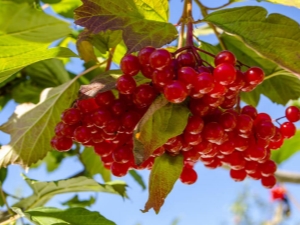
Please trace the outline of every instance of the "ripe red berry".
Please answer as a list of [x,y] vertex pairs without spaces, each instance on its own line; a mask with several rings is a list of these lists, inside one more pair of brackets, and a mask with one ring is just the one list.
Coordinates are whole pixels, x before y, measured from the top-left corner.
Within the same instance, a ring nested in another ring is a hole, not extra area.
[[262,121],[258,123],[255,126],[256,135],[261,138],[264,139],[268,139],[272,138],[275,134],[276,133],[276,129],[274,125],[271,121]]
[[237,123],[237,117],[232,113],[224,111],[226,112],[222,113],[218,119],[218,120],[220,124],[226,132],[227,131],[231,131],[236,127]]
[[236,72],[237,74],[235,67],[231,64],[226,63],[222,63],[222,64],[217,65],[213,72],[214,78],[216,81],[223,85],[227,85],[231,84],[235,81],[236,77]]
[[113,93],[111,92],[113,91],[104,91],[106,92],[99,93],[95,96],[95,100],[98,105],[101,106],[111,106],[113,103],[115,99],[115,97]]
[[266,177],[262,177],[261,180],[262,185],[267,188],[271,188],[274,187],[276,183],[276,179],[274,175],[273,175]]
[[216,66],[220,64],[224,63],[233,64],[231,65],[235,66],[236,60],[236,58],[233,53],[227,50],[226,50],[219,52],[216,56],[214,62]]
[[214,84],[214,88],[208,93],[211,97],[215,98],[219,98],[223,96],[225,96],[226,92],[227,94],[228,89],[223,85],[215,82]]
[[198,76],[197,75],[194,81],[194,88],[193,90],[202,94],[206,94],[212,91],[214,87],[214,80],[213,76],[209,73],[205,72],[201,72]]
[[187,90],[186,85],[183,83],[179,81],[173,80],[175,81],[173,81],[164,87],[164,95],[169,102],[175,103],[179,103],[183,102],[186,98],[188,93]]
[[108,109],[102,108],[103,109],[99,109],[92,114],[93,122],[94,120],[94,125],[101,128],[105,126],[106,123],[112,119],[112,115],[110,111]]
[[133,156],[132,147],[131,145],[124,145],[119,147],[118,147],[112,151],[112,156],[115,162],[122,163],[126,163],[130,161],[131,160],[133,160]]
[[133,94],[133,99],[134,103],[140,107],[146,107],[150,105],[155,99],[157,94],[154,88],[148,84],[143,84],[139,86],[135,89],[135,90]]
[[63,122],[70,125],[75,124],[79,122],[80,122],[81,118],[81,113],[78,109],[72,108],[66,110],[62,113],[61,118]]
[[203,137],[207,140],[213,143],[215,143],[222,139],[224,135],[224,131],[222,127],[219,123],[213,122],[206,124],[203,129],[202,134],[203,132]]
[[168,84],[172,82],[174,75],[173,71],[169,68],[166,68],[162,70],[154,70],[154,71],[152,75],[152,80],[155,85],[159,87],[163,87]]
[[252,85],[257,85],[263,82],[264,78],[264,72],[261,68],[257,67],[253,67],[249,68],[245,73],[245,77],[247,82],[248,83]]
[[75,141],[80,143],[84,143],[88,142],[91,138],[91,132],[89,128],[84,126],[81,126],[77,127],[74,131],[74,139]]
[[133,55],[129,54],[130,55],[125,55],[122,59],[120,64],[121,70],[122,70],[124,74],[128,75],[133,76],[137,75],[140,70],[140,65],[138,57],[137,57]]
[[170,52],[169,52],[165,49],[158,49],[151,53],[151,54],[149,58],[149,61],[152,68],[156,69],[161,70],[165,68],[170,66],[172,62],[172,56]]
[[185,128],[185,132],[186,131],[192,134],[198,134],[202,131],[204,124],[204,122],[202,118],[198,116],[191,116],[190,118],[189,116],[188,122]]
[[198,177],[196,172],[193,168],[185,167],[184,167],[180,176],[180,181],[185,184],[189,184],[188,185],[192,184],[196,182],[197,178]]
[[298,107],[294,106],[290,106],[286,109],[285,114],[286,118],[291,122],[296,122],[300,120],[300,111]]
[[66,151],[70,150],[73,144],[73,142],[71,138],[69,138],[62,136],[60,137],[56,136],[51,139],[51,145],[55,150],[62,151]]
[[251,131],[252,129],[253,123],[253,119],[248,115],[244,114],[240,114],[237,118],[237,124],[236,128],[237,128],[239,132],[243,133],[247,133]]
[[244,169],[237,170],[231,169],[230,169],[230,176],[234,181],[239,182],[243,181],[246,178],[247,174]]
[[257,111],[256,108],[250,105],[247,105],[243,107],[241,111],[241,114],[246,114],[250,116],[254,121],[257,115]]
[[81,112],[86,113],[92,112],[98,109],[99,107],[100,106],[96,103],[95,98],[88,98],[90,99],[85,99],[77,100],[77,106]]
[[111,172],[114,176],[121,177],[126,175],[129,169],[130,165],[129,163],[123,163],[113,162],[111,165]]
[[274,161],[270,160],[267,160],[267,161],[259,165],[261,173],[264,176],[268,176],[272,175],[276,172],[277,168],[277,166]]
[[283,137],[287,139],[288,139],[294,136],[296,132],[296,128],[294,124],[291,122],[286,122],[282,124],[281,123],[280,130],[280,131]]
[[122,75],[122,76],[118,78],[117,83],[116,85],[119,92],[123,94],[132,94],[134,91],[136,87],[136,83],[133,77],[129,75]]
[[147,46],[140,50],[138,54],[138,58],[140,65],[148,65],[150,64],[149,60],[150,56],[155,50],[155,48],[150,46]]
[[179,69],[178,74],[178,80],[184,83],[188,89],[192,88],[192,87],[194,84],[195,78],[196,78],[198,74],[197,73],[193,68],[189,67],[183,67]]
[[195,59],[194,55],[190,52],[182,52],[184,53],[180,53],[177,58],[177,61],[180,67],[195,67],[196,62]]

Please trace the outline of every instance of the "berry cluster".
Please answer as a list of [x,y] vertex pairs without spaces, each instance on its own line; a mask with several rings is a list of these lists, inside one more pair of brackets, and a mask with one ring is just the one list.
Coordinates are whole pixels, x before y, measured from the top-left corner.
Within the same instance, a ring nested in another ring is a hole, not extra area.
[[[225,165],[230,166],[230,176],[237,181],[243,181],[247,175],[254,179],[261,179],[263,186],[270,188],[274,186],[276,182],[274,175],[276,168],[276,164],[270,160],[270,151],[280,148],[285,138],[290,138],[295,134],[296,129],[293,123],[300,119],[300,112],[297,107],[291,106],[286,111],[286,117],[289,121],[276,128],[268,114],[258,113],[255,108],[249,105],[240,109],[239,102],[239,95],[241,91],[247,92],[252,90],[264,80],[264,73],[259,67],[250,67],[243,73],[241,69],[243,64],[236,60],[235,56],[229,51],[222,51],[214,58],[215,68],[202,59],[197,51],[204,51],[193,47],[183,48],[171,53],[165,49],[156,49],[152,47],[145,47],[137,55],[127,54],[121,61],[121,69],[124,74],[117,79],[116,86],[117,92],[108,91],[98,94],[93,98],[77,100],[73,107],[63,112],[61,121],[55,128],[56,135],[51,142],[53,148],[63,152],[71,149],[74,141],[90,147],[94,147],[95,152],[100,155],[105,167],[110,169],[115,176],[124,176],[129,169],[151,169],[155,158],[165,153],[172,155],[182,154],[184,158],[184,166],[180,179],[184,184],[193,184],[197,179],[197,174],[193,168],[196,162],[201,161],[207,167],[212,169]],[[133,155],[133,130],[148,108],[160,93],[170,102],[186,104],[191,113],[183,133],[170,139],[162,146],[154,151],[150,158],[140,165],[135,165]],[[152,81],[138,86],[135,78],[140,72]]]

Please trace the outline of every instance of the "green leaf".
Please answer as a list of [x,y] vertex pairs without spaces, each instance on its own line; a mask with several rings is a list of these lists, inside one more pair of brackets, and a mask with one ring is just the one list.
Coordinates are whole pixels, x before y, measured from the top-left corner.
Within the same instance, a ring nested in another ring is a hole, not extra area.
[[77,95],[78,91],[78,84],[75,79],[74,79],[66,83],[55,88],[50,88],[46,89],[42,92],[40,101],[37,105],[31,104],[24,104],[18,105],[14,113],[10,118],[8,122],[1,126],[0,125],[0,130],[11,135],[11,140],[9,144],[5,145],[0,148],[0,167],[5,167],[11,164],[19,164],[25,167],[27,167],[46,156],[47,152],[51,150],[50,141],[54,134],[54,128],[59,121],[61,113],[73,102]]
[[5,180],[7,176],[7,168],[0,168],[0,185],[2,185]]
[[149,195],[148,200],[145,206],[145,209],[141,212],[148,212],[152,207],[158,215],[161,207],[164,203],[165,199],[172,189],[175,183],[180,176],[183,166],[183,157],[181,154],[174,157],[167,154],[164,154],[156,159],[150,175],[149,186]]
[[13,210],[18,214],[23,217],[25,217],[31,221],[40,225],[65,225],[69,224],[76,225],[95,225],[93,224],[102,225],[116,225],[115,223],[109,220],[104,217],[98,212],[93,212],[83,208],[72,208],[63,210],[55,208],[49,207],[40,207],[22,212],[20,208],[13,207]]
[[297,22],[285,16],[278,14],[269,14],[267,17],[267,11],[263,8],[255,6],[247,6],[245,7],[240,7],[216,11],[208,15],[204,20],[212,23],[229,33],[237,35],[242,38],[246,45],[247,45],[268,59],[273,61],[282,67],[300,77],[300,63],[298,49],[300,49],[300,27]]
[[17,203],[12,206],[25,209],[29,209],[37,207],[42,206],[47,203],[50,199],[56,195],[65,193],[80,192],[86,192],[90,191],[97,192],[103,192],[107,193],[118,194],[122,196],[126,196],[126,189],[127,185],[122,181],[113,181],[103,184],[98,183],[94,180],[90,178],[82,177],[78,177],[65,180],[54,181],[50,182],[41,182],[29,179],[25,177],[25,179],[28,184],[32,189],[34,193],[30,196],[21,200]]
[[40,94],[42,92],[43,88],[39,87],[36,85],[30,80],[26,80],[26,81],[21,83],[17,85],[12,88],[12,98],[18,103],[26,103],[24,102],[38,103]]
[[272,3],[285,5],[289,6],[293,6],[299,8],[300,8],[300,2],[297,0],[259,0],[261,1],[270,2]]
[[130,170],[129,173],[134,179],[142,188],[144,191],[146,188],[146,186],[144,181],[142,177],[138,172],[134,170]]
[[137,138],[135,141],[139,147],[135,147],[134,152],[136,163],[140,163],[144,161],[150,157],[154,150],[166,143],[168,139],[176,136],[182,133],[187,123],[188,115],[189,117],[190,112],[186,106],[182,104],[176,104],[168,103],[164,97],[160,96],[153,103],[149,108],[139,123],[138,128],[137,135],[136,133]]
[[82,1],[80,0],[61,0],[58,2],[50,3],[53,10],[57,13],[65,17],[69,18],[73,18],[74,16],[74,10],[82,4]]
[[242,93],[241,97],[243,101],[256,107],[260,98],[260,94],[262,94],[269,98],[272,102],[284,105],[291,99],[298,99],[300,96],[300,80],[295,76],[291,73],[282,69],[275,63],[267,59],[260,56],[256,52],[249,48],[238,38],[234,36],[223,34],[221,38],[224,42],[228,50],[232,51],[239,60],[249,66],[257,66],[263,69],[266,76],[264,82],[256,88],[256,89],[249,93]]
[[64,37],[70,33],[69,24],[46,14],[42,11],[36,9],[29,4],[28,3],[18,4],[12,1],[0,1],[0,16],[1,14],[0,23],[0,83],[7,79],[12,75],[24,67],[35,62],[51,58],[60,57],[75,57],[76,55],[70,50],[66,48],[62,48],[58,47],[49,49],[46,48],[55,40]]
[[129,52],[137,51],[146,46],[160,47],[174,40],[177,36],[177,30],[172,24],[167,22],[169,10],[167,0],[131,0],[127,1],[119,0],[112,1],[108,0],[87,0],[79,8],[75,10],[75,22],[76,24],[87,28],[92,33],[96,34],[102,31],[111,30],[113,31],[118,30],[123,30],[123,38]]
[[276,150],[272,151],[271,159],[277,163],[278,164],[279,164],[287,160],[292,156],[298,152],[300,151],[300,142],[299,144],[300,136],[300,130],[297,130],[296,134],[294,137],[285,140],[283,146],[278,150]]
[[70,77],[62,61],[57,59],[50,59],[42,61],[30,65],[25,68],[21,71],[31,78],[34,82],[40,86],[45,88],[48,87],[54,87],[62,84],[69,81]]
[[111,180],[111,174],[109,170],[105,168],[101,160],[100,156],[96,154],[92,148],[85,148],[81,155],[80,156],[81,160],[85,167],[85,168],[89,174],[89,175],[94,176],[92,175],[100,174],[105,182],[107,182]]
[[75,195],[74,197],[70,199],[63,203],[62,204],[62,205],[67,206],[71,208],[78,207],[88,207],[94,204],[95,203],[95,199],[92,195],[88,200],[80,200],[78,197],[78,195]]
[[[201,40],[200,47],[201,49],[208,52],[213,54],[215,55],[219,53],[222,49],[218,46],[215,46],[206,42],[202,41]],[[199,53],[202,59],[209,63],[213,66],[214,66],[214,57],[211,56],[207,54],[201,52]]]

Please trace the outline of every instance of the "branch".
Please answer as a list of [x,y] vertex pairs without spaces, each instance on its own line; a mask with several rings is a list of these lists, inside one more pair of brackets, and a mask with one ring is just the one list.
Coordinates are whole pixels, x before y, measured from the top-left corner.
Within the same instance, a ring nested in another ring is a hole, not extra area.
[[287,171],[277,170],[276,174],[275,172],[276,179],[277,177],[278,182],[289,183],[299,183],[300,185],[300,173],[298,173]]

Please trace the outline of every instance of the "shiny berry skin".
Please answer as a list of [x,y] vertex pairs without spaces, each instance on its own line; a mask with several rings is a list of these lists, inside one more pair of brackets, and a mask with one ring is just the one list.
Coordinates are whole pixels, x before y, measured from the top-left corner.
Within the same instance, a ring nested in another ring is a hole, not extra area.
[[267,177],[262,177],[261,180],[262,185],[267,188],[271,188],[275,186],[276,182],[276,180],[275,176],[272,175]]
[[294,136],[296,132],[296,128],[294,124],[291,122],[286,122],[282,124],[281,123],[280,130],[280,131],[283,137],[287,139],[288,139]]
[[285,114],[286,118],[291,122],[296,122],[300,120],[300,111],[298,107],[294,106],[290,106],[286,109]]
[[66,124],[62,122],[59,122],[55,127],[55,135],[58,136],[63,136],[62,131],[64,128],[64,127]]
[[81,113],[78,109],[72,108],[66,110],[62,113],[61,118],[63,122],[70,125],[75,124],[79,122],[80,122],[81,118]]
[[121,120],[122,123],[121,123],[123,127],[126,131],[133,131],[134,128],[141,118],[140,114],[135,111],[129,111],[125,113],[124,113]]
[[254,125],[256,126],[256,124],[260,123],[262,121],[272,121],[271,117],[267,114],[265,113],[258,113],[254,121]]
[[252,85],[257,85],[263,82],[264,78],[264,72],[261,68],[257,67],[253,67],[249,68],[245,73],[245,77],[247,82],[248,83]]
[[277,168],[277,166],[275,162],[271,160],[267,160],[267,161],[259,165],[262,176],[268,176],[272,175],[276,172]]
[[212,91],[214,87],[214,78],[211,74],[206,72],[202,72],[197,76],[196,77],[194,81],[194,91],[198,92],[202,94],[206,94]]
[[181,52],[179,56],[178,54],[177,61],[180,67],[195,67],[196,63],[194,55],[190,52],[183,52],[182,54]]
[[149,65],[142,65],[141,69],[141,73],[147,78],[152,79],[152,75],[154,71],[154,69]]
[[237,123],[237,118],[233,113],[227,112],[225,110],[225,112],[221,114],[218,120],[220,124],[226,132],[227,131],[231,131],[236,127]]
[[256,173],[254,172],[258,169],[258,165],[259,165],[257,161],[246,161],[245,168],[245,170],[247,174],[251,174]]
[[252,129],[253,123],[253,119],[248,115],[244,114],[240,114],[237,118],[237,124],[236,128],[240,131],[238,132],[245,133],[250,132]]
[[171,53],[164,49],[157,49],[150,55],[149,60],[151,67],[155,69],[161,70],[165,68],[170,66],[172,62],[172,57]]
[[257,111],[256,108],[250,105],[248,105],[244,106],[241,110],[241,114],[246,114],[250,116],[253,120],[255,119],[257,115]]
[[214,79],[219,83],[223,85],[228,85],[234,82],[236,78],[236,72],[237,74],[235,67],[232,65],[227,63],[224,63],[217,65],[213,72]]
[[199,134],[202,130],[204,126],[204,122],[202,118],[198,116],[191,116],[190,118],[189,116],[188,122],[185,128],[185,132],[186,131],[192,134]]
[[111,110],[114,115],[119,116],[123,114],[127,109],[127,104],[123,101],[119,99],[117,99],[112,103],[111,107]]
[[111,165],[111,172],[114,176],[121,177],[125,176],[127,173],[129,169],[130,165],[131,164],[125,163],[121,163],[113,162]]
[[91,132],[89,128],[84,126],[81,126],[77,127],[74,131],[74,139],[75,141],[80,143],[84,143],[88,142],[91,138]]
[[203,129],[202,134],[203,132],[203,137],[207,140],[213,143],[217,142],[218,141],[223,138],[224,132],[224,131],[221,125],[215,122],[211,122],[211,123],[206,124]]
[[77,104],[76,102],[78,108],[81,112],[86,113],[92,112],[98,109],[99,107],[100,106],[96,103],[95,98],[88,98],[90,99],[85,99],[77,100]]
[[271,140],[269,144],[269,148],[273,150],[277,150],[278,149],[283,145],[284,140],[283,136],[282,138],[276,141]]
[[190,145],[195,146],[193,145],[198,145],[202,140],[202,138],[200,134],[192,134],[186,131],[183,133],[184,141]]
[[271,194],[272,200],[283,200],[285,198],[286,192],[287,192],[285,188],[280,186],[278,186],[274,187],[271,191]]
[[244,73],[239,70],[237,70],[236,78],[234,82],[228,85],[227,88],[234,91],[240,90],[245,86],[245,82]]
[[125,55],[122,59],[120,65],[120,67],[124,74],[128,75],[133,76],[137,75],[140,70],[140,65],[138,57],[137,57],[133,55],[129,54],[130,55]]
[[193,168],[185,167],[184,167],[181,173],[180,178],[179,178],[182,183],[187,184],[189,185],[194,183],[196,182],[198,177],[196,172]]
[[99,155],[100,156],[106,157],[107,156],[111,154],[111,153],[117,146],[110,142],[104,141],[102,142],[101,142],[95,145],[94,148],[95,153]]
[[118,78],[116,86],[117,86],[118,91],[122,94],[132,94],[134,91],[136,87],[136,82],[133,77],[132,77],[129,75],[122,75],[122,76]]
[[100,109],[94,112],[92,116],[94,123],[94,125],[98,127],[102,127],[105,126],[106,123],[112,119],[112,115],[110,111],[108,109],[102,108],[104,109]]
[[276,133],[276,129],[274,125],[271,121],[261,121],[261,122],[256,124],[255,127],[255,129],[257,137],[259,137],[263,139],[268,139],[272,138],[275,134]]
[[150,46],[147,46],[140,50],[138,54],[138,58],[140,65],[149,65],[150,62],[149,61],[150,56],[155,50],[155,48]]
[[246,178],[247,174],[244,169],[238,170],[230,169],[230,176],[234,181],[239,182],[243,181]]
[[104,127],[102,128],[105,133],[110,134],[114,134],[120,129],[121,125],[121,121],[117,118],[112,118],[112,119],[106,122]]
[[164,87],[164,95],[166,99],[170,102],[175,103],[179,103],[183,102],[186,98],[188,94],[188,92],[185,84],[179,81],[173,80],[175,81],[173,81]]
[[202,117],[203,116],[207,114],[209,110],[209,106],[204,103],[202,99],[191,99],[189,104],[189,108],[193,115],[200,116]]
[[139,86],[135,89],[135,90],[133,94],[133,100],[135,104],[141,107],[145,107],[150,105],[155,99],[157,94],[154,88],[148,84],[143,84]]
[[51,145],[55,150],[63,152],[63,151],[67,151],[70,150],[73,144],[73,142],[71,138],[69,138],[62,136],[60,137],[56,136],[51,139]]
[[225,86],[215,82],[214,84],[214,88],[208,93],[211,97],[215,98],[219,98],[223,96],[227,93],[228,89]]
[[115,162],[122,163],[126,163],[133,159],[132,148],[132,146],[128,145],[124,145],[119,147],[118,147],[112,151],[112,156]]
[[113,93],[111,92],[113,91],[104,91],[106,92],[99,93],[95,96],[95,100],[98,105],[101,106],[111,106],[115,99],[115,97]]
[[193,68],[189,67],[183,67],[179,69],[178,74],[178,80],[184,83],[189,90],[193,85],[196,78],[198,74],[197,73]]
[[216,55],[214,62],[216,66],[223,63],[227,63],[233,65],[233,66],[235,65],[237,60],[236,59],[235,55],[231,52],[227,50],[223,50],[225,51],[222,51]]
[[152,75],[152,80],[155,85],[159,87],[163,87],[168,84],[172,82],[173,80],[174,75],[173,71],[169,68],[165,68],[164,70],[155,70]]

